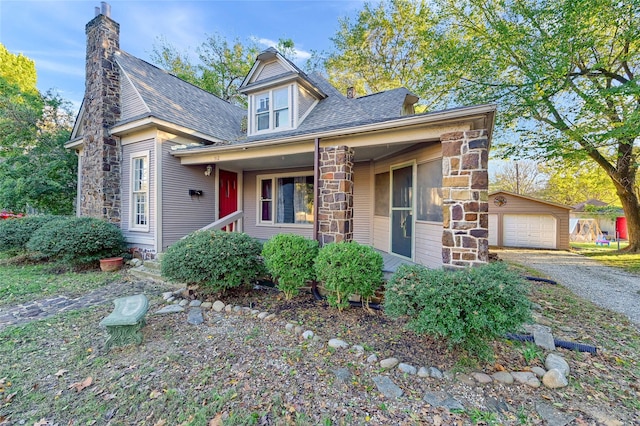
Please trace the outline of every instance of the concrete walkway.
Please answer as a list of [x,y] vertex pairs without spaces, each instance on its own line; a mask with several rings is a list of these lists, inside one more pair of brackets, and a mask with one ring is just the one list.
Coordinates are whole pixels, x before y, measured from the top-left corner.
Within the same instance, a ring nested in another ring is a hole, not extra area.
[[165,291],[165,287],[151,281],[141,281],[132,282],[126,281],[112,284],[95,290],[76,298],[71,298],[61,295],[17,305],[0,306],[0,332],[7,326],[29,323],[33,321],[45,319],[66,311],[81,309],[98,305],[110,303],[118,297],[141,293],[158,295]]
[[617,268],[605,266],[590,258],[564,251],[530,250],[504,249],[506,250],[490,250],[504,260],[520,264],[539,271],[573,291],[576,295],[589,300],[600,306],[627,316],[636,326],[640,331],[640,276],[626,272]]

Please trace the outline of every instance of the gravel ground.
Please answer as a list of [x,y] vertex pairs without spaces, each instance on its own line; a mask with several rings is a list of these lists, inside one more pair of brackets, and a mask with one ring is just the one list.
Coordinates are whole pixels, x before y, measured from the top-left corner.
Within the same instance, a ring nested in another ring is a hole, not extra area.
[[532,268],[545,274],[552,279],[572,290],[576,295],[589,300],[600,306],[626,315],[636,326],[640,331],[640,276],[616,268],[605,266],[592,259],[577,254],[561,251],[514,249],[508,250],[492,250],[499,258],[510,262],[514,262]]

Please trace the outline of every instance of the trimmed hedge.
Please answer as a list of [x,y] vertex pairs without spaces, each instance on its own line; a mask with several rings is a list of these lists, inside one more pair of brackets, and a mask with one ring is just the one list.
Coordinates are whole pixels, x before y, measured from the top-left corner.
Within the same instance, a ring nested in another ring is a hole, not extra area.
[[45,257],[73,265],[82,265],[94,263],[103,258],[107,258],[121,255],[125,249],[124,239],[121,230],[118,226],[99,219],[86,217],[76,218],[62,218],[58,217],[39,228],[27,243],[26,247],[30,251]]
[[519,328],[522,324],[531,320],[531,304],[527,297],[529,288],[527,283],[516,273],[510,270],[502,263],[495,263],[484,266],[453,271],[427,269],[423,267],[402,265],[394,274],[386,287],[384,305],[385,313],[392,317],[409,316],[408,327],[417,333],[442,337],[448,340],[450,347],[458,345],[481,358],[487,360],[493,358],[489,342]]
[[348,242],[332,243],[321,248],[315,262],[316,278],[323,283],[324,288],[328,291],[327,300],[329,304],[341,310],[349,306],[349,295],[360,294],[365,307],[377,289],[381,286],[383,277],[382,269],[383,265],[383,257],[371,247],[366,245],[361,245],[354,241]]
[[36,231],[44,225],[62,217],[49,215],[36,215],[19,218],[12,218],[0,221],[0,251],[11,251],[18,252],[27,250],[26,244]]
[[258,240],[242,233],[215,231],[197,231],[188,235],[168,248],[162,260],[162,275],[171,280],[197,285],[214,292],[220,291],[248,284],[259,277],[267,274],[260,256],[262,245]]
[[271,275],[276,281],[277,288],[284,292],[286,299],[289,300],[299,293],[301,287],[305,285],[307,281],[315,279],[315,273],[313,263],[318,253],[318,242],[298,235],[288,234],[280,234],[273,237],[265,243],[262,252],[266,267]]

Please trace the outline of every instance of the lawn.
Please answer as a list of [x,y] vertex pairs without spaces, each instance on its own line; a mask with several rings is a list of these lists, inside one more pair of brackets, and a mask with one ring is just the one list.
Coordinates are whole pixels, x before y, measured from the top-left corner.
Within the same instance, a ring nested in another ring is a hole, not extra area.
[[[535,425],[542,421],[535,408],[540,401],[579,418],[583,424],[595,424],[602,419],[618,419],[629,425],[640,420],[640,334],[623,316],[609,312],[577,297],[562,286],[532,284],[531,299],[542,307],[542,314],[558,338],[598,346],[598,356],[560,350],[572,367],[570,385],[562,389],[530,388],[523,385],[470,387],[456,382],[420,378],[395,371],[384,371],[364,359],[373,352],[381,359],[394,355],[413,366],[433,365],[450,372],[484,371],[490,374],[502,368],[512,371],[530,365],[540,365],[545,352],[538,348],[506,340],[495,342],[496,363],[480,364],[472,355],[448,350],[447,345],[437,339],[417,336],[404,330],[401,322],[391,321],[380,312],[372,314],[356,308],[339,313],[303,294],[288,303],[274,290],[257,294],[257,289],[225,301],[277,313],[278,321],[268,323],[246,315],[207,312],[205,323],[199,326],[188,325],[185,314],[166,316],[150,315],[163,303],[160,294],[171,287],[152,283],[143,287],[151,302],[142,346],[128,346],[104,352],[105,332],[96,325],[112,308],[108,304],[61,314],[49,319],[0,329],[0,422],[55,424],[168,425],[235,425],[472,424]],[[55,274],[55,268],[45,265],[8,266],[0,263],[0,277],[11,276],[42,283],[37,286],[25,286],[20,297],[25,300],[47,297],[56,292],[72,294],[128,279],[126,272],[119,274],[92,272]],[[484,401],[488,395],[506,403],[509,409],[501,414],[468,402],[466,411],[454,413],[427,405],[421,398],[426,391],[443,390],[464,401]],[[405,392],[401,399],[388,399],[377,392],[372,377],[386,374]],[[364,346],[365,356],[358,358],[353,352],[328,348],[325,342],[334,336]],[[306,341],[284,330],[287,322],[313,330],[321,339]],[[351,374],[345,382],[335,372],[346,368]],[[0,290],[5,292],[6,282],[0,279]]]
[[[595,243],[577,243],[571,242],[572,249],[580,254],[594,259],[608,266],[617,267],[633,273],[640,274],[640,253],[628,253],[618,250],[618,243],[612,241],[610,246],[596,246]],[[620,249],[624,249],[627,245],[625,241],[620,244]]]
[[74,272],[65,267],[52,264],[35,264],[27,261],[16,264],[8,264],[5,256],[0,258],[0,307],[21,303],[31,300],[35,297],[44,298],[59,295],[64,295],[70,297],[76,297],[94,289],[99,288],[121,279],[122,274],[104,274],[97,270],[92,270],[80,272]]

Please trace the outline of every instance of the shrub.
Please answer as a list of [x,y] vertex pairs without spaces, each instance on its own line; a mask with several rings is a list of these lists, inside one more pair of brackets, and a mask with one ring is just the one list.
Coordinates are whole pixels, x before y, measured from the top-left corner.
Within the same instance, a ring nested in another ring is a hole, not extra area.
[[384,303],[385,311],[390,317],[409,316],[408,327],[418,333],[428,334],[446,338],[451,346],[458,345],[485,360],[491,359],[492,355],[489,345],[490,340],[502,336],[507,332],[516,330],[525,322],[530,320],[530,302],[527,297],[528,287],[524,280],[501,263],[455,271],[431,270],[418,266],[401,266],[387,284]]
[[11,218],[0,222],[0,251],[12,251],[17,252],[26,250],[26,244],[36,231],[44,225],[60,217],[48,215],[38,215],[19,218]]
[[118,226],[96,218],[83,217],[79,218],[59,218],[44,225],[35,232],[27,244],[27,250],[39,253],[48,258],[59,260],[64,263],[75,265],[82,265],[94,263],[100,259],[121,255],[124,250],[124,240],[121,230]]
[[259,241],[243,233],[230,233],[219,231],[196,231],[169,247],[162,260],[162,274],[169,279],[190,284],[195,284],[211,291],[217,292],[247,284],[266,273],[263,262],[260,257],[262,247]]
[[263,245],[262,255],[268,271],[277,282],[277,288],[284,292],[286,299],[290,299],[299,293],[300,288],[304,286],[306,282],[315,278],[314,267],[313,263],[318,253],[318,242],[298,235],[288,234],[280,234],[273,237]]
[[329,244],[320,249],[315,262],[316,278],[323,283],[325,288],[328,292],[327,299],[330,305],[336,307],[341,310],[349,305],[349,295],[358,294],[362,297],[364,307],[382,283],[382,272],[383,260],[381,255],[369,246],[361,245],[355,242],[341,242]]

